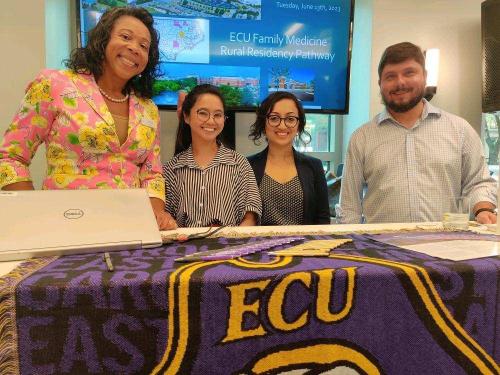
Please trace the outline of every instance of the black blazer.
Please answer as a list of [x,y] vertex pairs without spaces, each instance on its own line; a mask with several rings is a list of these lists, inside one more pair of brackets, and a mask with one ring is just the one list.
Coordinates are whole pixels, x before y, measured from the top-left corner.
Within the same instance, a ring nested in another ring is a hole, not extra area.
[[[304,195],[303,206],[303,224],[330,224],[330,215],[326,180],[321,161],[317,158],[311,157],[293,150],[294,160]],[[261,152],[248,157],[249,162],[252,167],[255,174],[256,180],[259,186],[264,174],[267,159],[268,147]]]

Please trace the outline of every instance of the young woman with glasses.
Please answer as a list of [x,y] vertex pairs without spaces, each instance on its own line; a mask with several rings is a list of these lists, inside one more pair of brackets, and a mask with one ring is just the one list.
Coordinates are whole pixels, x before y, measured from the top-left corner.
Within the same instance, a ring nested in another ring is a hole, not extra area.
[[269,146],[264,151],[249,157],[249,161],[254,171],[261,195],[263,208],[261,221],[261,225],[290,225],[313,224],[330,224],[330,218],[326,180],[321,161],[317,159],[298,152],[293,148],[294,139],[303,135],[306,122],[305,114],[301,104],[295,96],[288,92],[274,92],[265,99],[257,110],[257,119],[251,127],[250,137],[257,145],[260,138],[264,136]]
[[246,158],[223,145],[220,140],[226,117],[224,100],[220,92],[215,86],[204,84],[195,87],[185,98],[182,104],[178,126],[174,158],[163,166],[166,190],[166,209],[176,220],[179,227],[197,227],[215,225],[255,225],[261,216],[261,201],[253,172]]

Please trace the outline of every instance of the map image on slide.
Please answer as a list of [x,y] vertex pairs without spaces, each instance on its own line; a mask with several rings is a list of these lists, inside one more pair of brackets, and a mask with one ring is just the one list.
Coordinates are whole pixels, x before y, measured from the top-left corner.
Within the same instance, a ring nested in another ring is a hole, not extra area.
[[183,19],[161,18],[156,18],[155,23],[157,29],[161,36],[160,41],[160,60],[164,62],[184,62],[209,63],[209,21],[202,19]]
[[154,17],[163,16],[177,16],[179,15],[193,17],[212,17],[259,20],[261,19],[261,0],[82,0],[83,7],[92,10],[103,12],[110,6],[125,6],[129,5],[136,6],[140,6],[148,10]]

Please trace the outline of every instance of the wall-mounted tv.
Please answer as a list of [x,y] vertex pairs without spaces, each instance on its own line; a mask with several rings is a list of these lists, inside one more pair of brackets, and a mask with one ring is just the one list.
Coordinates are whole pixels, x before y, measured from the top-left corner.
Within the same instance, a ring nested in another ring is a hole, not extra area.
[[85,45],[87,32],[93,27],[107,8],[127,5],[144,7],[154,16],[156,27],[160,35],[160,68],[161,76],[155,83],[154,101],[162,108],[175,108],[179,89],[188,90],[198,83],[210,83],[220,87],[230,108],[234,110],[252,110],[271,92],[282,90],[293,92],[302,102],[308,112],[347,113],[348,107],[350,53],[354,0],[310,0],[306,1],[282,0],[78,0],[80,42]]

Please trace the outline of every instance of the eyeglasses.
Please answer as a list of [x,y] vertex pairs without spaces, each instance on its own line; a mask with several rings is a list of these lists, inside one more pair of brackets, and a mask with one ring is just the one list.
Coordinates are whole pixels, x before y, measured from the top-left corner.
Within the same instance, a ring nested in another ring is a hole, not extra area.
[[299,121],[299,117],[295,116],[291,116],[281,117],[278,115],[272,114],[270,114],[266,116],[268,124],[273,127],[277,127],[280,125],[281,121],[283,121],[286,127],[289,128],[293,128],[297,125]]
[[204,109],[199,109],[195,112],[197,113],[197,117],[200,121],[205,122],[209,121],[210,117],[212,117],[215,123],[221,124],[224,123],[227,118],[227,116],[225,116],[223,112],[216,112],[212,114],[208,111]]

